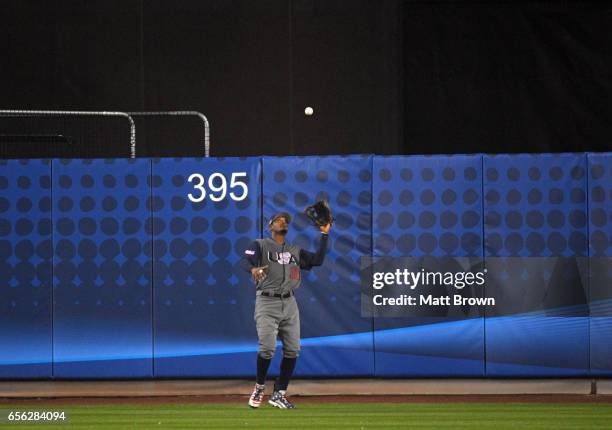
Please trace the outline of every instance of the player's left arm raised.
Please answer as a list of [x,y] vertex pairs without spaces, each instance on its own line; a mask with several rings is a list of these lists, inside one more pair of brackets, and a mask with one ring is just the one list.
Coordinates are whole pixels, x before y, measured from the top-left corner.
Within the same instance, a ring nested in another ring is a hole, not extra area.
[[313,267],[322,265],[324,261],[326,253],[328,240],[328,235],[331,228],[331,223],[320,227],[319,228],[322,234],[320,239],[319,244],[318,250],[314,253],[301,249],[300,250],[300,268],[302,269],[309,270]]

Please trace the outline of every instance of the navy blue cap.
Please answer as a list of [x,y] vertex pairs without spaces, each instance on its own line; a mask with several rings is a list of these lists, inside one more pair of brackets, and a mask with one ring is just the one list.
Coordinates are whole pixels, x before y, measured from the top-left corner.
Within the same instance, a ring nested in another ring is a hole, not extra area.
[[273,222],[277,219],[282,217],[286,219],[287,224],[289,224],[291,221],[291,216],[286,212],[279,212],[275,214],[270,218],[268,225],[272,225]]

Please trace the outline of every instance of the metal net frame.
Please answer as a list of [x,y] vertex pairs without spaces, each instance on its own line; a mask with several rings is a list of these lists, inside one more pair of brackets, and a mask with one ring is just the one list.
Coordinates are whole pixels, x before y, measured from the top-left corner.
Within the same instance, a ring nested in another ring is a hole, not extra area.
[[202,126],[201,144],[203,148],[205,157],[210,157],[210,125],[206,116],[200,112],[184,110],[185,111],[162,111],[140,112],[127,112],[132,118],[136,119],[153,117],[157,116],[162,117],[194,117],[199,120]]

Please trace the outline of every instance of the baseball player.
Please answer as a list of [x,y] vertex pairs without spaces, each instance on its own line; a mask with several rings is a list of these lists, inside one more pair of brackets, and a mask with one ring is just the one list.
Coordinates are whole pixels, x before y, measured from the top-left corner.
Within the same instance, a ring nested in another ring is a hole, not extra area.
[[269,222],[270,238],[255,240],[246,250],[240,264],[243,269],[250,272],[256,283],[256,299],[254,316],[259,342],[259,349],[257,357],[257,372],[255,388],[247,404],[254,408],[259,407],[263,399],[267,372],[275,350],[278,336],[282,343],[283,357],[280,367],[280,374],[274,385],[274,391],[268,403],[282,409],[291,409],[295,407],[286,397],[286,390],[295,367],[300,348],[300,327],[299,312],[294,292],[300,285],[300,269],[308,270],[323,263],[326,251],[331,223],[319,227],[322,235],[317,252],[313,253],[302,249],[285,241],[291,217],[287,212],[281,212],[274,215]]

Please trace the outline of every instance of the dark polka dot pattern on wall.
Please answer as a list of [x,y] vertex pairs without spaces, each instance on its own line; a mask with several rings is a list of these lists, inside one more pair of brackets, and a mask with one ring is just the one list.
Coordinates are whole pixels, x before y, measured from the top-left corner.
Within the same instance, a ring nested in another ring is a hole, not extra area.
[[[54,333],[55,375],[62,377],[84,377],[97,375],[118,376],[150,376],[152,358],[145,358],[130,368],[125,368],[118,362],[108,362],[102,367],[91,363],[80,367],[71,366],[70,361],[87,349],[94,350],[97,357],[120,356],[127,350],[144,358],[151,351],[151,287],[150,232],[146,231],[144,221],[148,216],[149,187],[130,188],[130,184],[145,184],[151,168],[151,160],[58,160],[53,162],[54,288]],[[120,326],[125,326],[126,336],[108,336]],[[91,334],[79,345],[75,344],[74,339],[84,333]]]
[[[243,376],[244,370],[236,367],[202,366],[200,360],[176,355],[176,350],[202,349],[217,342],[225,342],[228,346],[240,338],[256,344],[256,335],[252,322],[253,302],[255,297],[254,286],[249,275],[237,265],[251,241],[260,237],[260,222],[259,215],[261,162],[259,158],[168,159],[154,160],[152,177],[153,195],[150,206],[154,211],[151,223],[155,234],[153,240],[155,308],[155,348],[160,357],[166,355],[170,357],[156,359],[156,374],[169,377],[185,375]],[[269,178],[275,183],[281,183],[299,172],[288,170],[274,174]],[[283,206],[291,204],[288,193],[279,190],[272,198]],[[198,187],[202,179],[195,177],[189,179],[193,174],[202,175],[205,198],[197,203],[188,198],[190,193],[196,201],[202,194]],[[242,200],[232,199],[231,193],[240,199],[245,191],[233,183],[245,182],[249,195]],[[222,190],[225,183],[225,197]]]
[[587,197],[589,210],[588,218],[574,216],[574,222],[580,224],[588,222],[589,238],[588,242],[590,258],[589,263],[589,280],[590,312],[589,339],[591,344],[590,355],[592,374],[608,376],[612,375],[612,332],[609,325],[612,320],[612,188],[612,153],[604,154],[589,154],[587,171],[588,191]]
[[[0,348],[0,362],[17,364],[9,366],[0,366],[0,378],[45,378],[51,376],[52,359],[51,332],[51,285],[52,261],[50,185],[51,160],[0,160],[0,281],[0,339],[4,340],[5,347]],[[64,178],[63,185],[68,187],[70,179]],[[8,347],[9,343],[20,347]],[[32,345],[25,351],[24,345]]]
[[408,157],[377,157],[374,161],[373,187],[374,193],[374,255],[409,256],[421,256],[425,255],[442,256],[478,256],[482,254],[481,183],[481,156],[441,156],[433,157],[412,156]]
[[[576,345],[571,356],[549,356],[551,369],[585,370],[582,358],[590,356],[592,372],[612,370],[609,327],[612,244],[612,154],[542,154],[534,155],[458,156],[402,157],[301,157],[234,159],[92,160],[0,160],[0,337],[12,338],[17,326],[21,337],[37,345],[20,366],[0,366],[0,377],[48,378],[52,373],[52,350],[55,354],[54,374],[58,377],[151,377],[151,340],[154,334],[157,376],[244,376],[252,371],[252,358],[233,360],[237,355],[209,354],[208,348],[240,347],[257,348],[252,316],[254,293],[249,277],[236,264],[251,240],[260,236],[260,206],[266,216],[280,209],[294,213],[290,241],[314,251],[318,234],[300,210],[318,198],[329,198],[336,220],[325,266],[303,274],[303,287],[297,294],[303,313],[303,338],[371,331],[371,320],[360,318],[359,257],[372,254],[379,255],[479,256],[483,249],[482,230],[486,236],[487,294],[499,302],[485,317],[488,370],[494,375],[497,361],[504,363],[506,346],[520,342],[523,350],[516,356],[518,365],[529,365],[542,349],[523,325],[505,324],[499,332],[494,330],[495,317],[530,312],[565,318],[536,318],[538,333],[557,333],[544,340],[559,346]],[[229,188],[232,172],[249,172],[249,197],[237,203],[231,200],[192,202],[185,196],[194,191],[191,173],[224,173]],[[314,376],[330,353],[328,347],[307,344],[299,373]],[[374,365],[351,349],[333,357],[350,365],[352,375],[369,374]],[[404,321],[375,320],[374,329],[404,328]],[[267,164],[264,203],[257,177],[263,161]],[[0,362],[19,361],[10,349],[0,349]],[[576,257],[589,252],[588,278]],[[572,337],[555,325],[560,321],[572,321]],[[412,360],[401,352],[397,354],[400,370]],[[393,369],[377,356],[378,368]],[[588,338],[593,346],[587,356]]]
[[[588,193],[589,195],[589,230],[590,236],[589,241],[590,255],[596,257],[612,257],[612,155],[608,154],[590,154],[588,167],[589,173],[588,181],[589,187]],[[582,225],[586,218],[580,213],[574,213],[573,218],[575,224]],[[573,190],[573,200],[582,202],[583,196],[578,190]]]
[[[588,273],[585,259],[579,258],[587,255],[586,207],[585,200],[579,191],[586,189],[586,154],[499,154],[484,156],[483,163],[485,174],[483,189],[484,194],[486,289],[486,296],[496,299],[496,305],[488,308],[485,320],[486,338],[487,373],[497,376],[511,375],[540,376],[544,367],[552,375],[582,376],[587,374],[589,366],[589,334]],[[546,352],[546,365],[541,365]],[[507,318],[499,325],[499,317]],[[543,349],[543,343],[550,346]]]
[[536,154],[532,155],[507,155],[485,156],[484,161],[485,228],[486,256],[586,256],[586,229],[580,220],[585,218],[586,209],[583,191],[585,187],[585,155],[565,154]]

